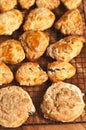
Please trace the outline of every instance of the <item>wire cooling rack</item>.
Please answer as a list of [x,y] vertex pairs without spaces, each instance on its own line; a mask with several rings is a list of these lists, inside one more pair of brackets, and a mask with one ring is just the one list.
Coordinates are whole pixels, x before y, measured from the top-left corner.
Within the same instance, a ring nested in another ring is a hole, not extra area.
[[[62,124],[79,123],[86,123],[86,108],[85,106],[85,111],[82,116],[79,117],[79,118],[72,122],[64,123],[57,121],[58,122],[48,120],[43,118],[43,114],[41,112],[40,105],[43,99],[43,96],[48,87],[51,85],[51,81],[48,80],[47,82],[39,86],[29,87],[27,87],[23,86],[23,89],[27,91],[30,95],[36,108],[36,113],[28,118],[28,119],[23,125],[23,126],[36,125],[45,125]],[[77,69],[76,73],[75,77],[74,75],[71,79],[64,81],[66,82],[74,84],[78,86],[84,94],[84,100],[86,104],[86,43],[84,43],[84,46],[80,55],[73,59],[71,62],[76,68]],[[48,33],[50,36],[50,42],[52,43],[62,38],[63,37],[62,34],[53,28],[50,29],[45,32]],[[85,32],[84,34],[86,39],[86,8],[86,0],[83,0],[81,6],[80,5],[79,9],[82,15],[84,23],[84,28]],[[45,70],[46,70],[47,63],[51,60],[53,60],[50,58],[45,56],[45,54],[37,61],[41,67]],[[61,6],[57,9],[54,10],[55,15],[58,16],[55,18],[59,19],[60,16],[66,11],[65,7],[61,4]],[[13,66],[9,65],[9,66],[13,71],[14,73],[14,75],[17,69],[22,63],[17,64],[19,65],[15,65]],[[19,38],[17,36],[22,33],[22,32],[16,32],[10,37],[15,39]],[[15,84],[16,85],[20,85],[14,80],[11,85]],[[2,39],[4,39],[8,37],[6,37],[2,37]],[[0,39],[1,41],[1,37],[0,35]],[[25,61],[27,61],[26,58]],[[18,35],[16,34],[18,33]],[[2,87],[4,87],[3,85]]]
[[[41,112],[40,105],[43,99],[43,96],[46,90],[49,86],[52,83],[49,81],[44,84],[40,86],[30,87],[31,88],[24,87],[25,90],[28,91],[28,92],[32,98],[32,99],[37,111],[36,112],[33,116],[30,116],[26,123],[22,125],[46,125],[61,124],[80,123],[86,123],[86,107],[85,110],[82,116],[79,117],[79,118],[72,122],[63,123],[59,121],[55,122],[56,121],[51,121],[43,118],[43,114]],[[73,59],[71,62],[76,68],[77,70],[76,75],[72,78],[65,81],[66,82],[74,84],[78,86],[84,94],[84,100],[86,104],[86,43],[84,43],[84,46],[80,55]],[[79,9],[82,15],[84,23],[84,28],[85,26],[84,31],[86,28],[86,22],[85,5],[85,0],[83,0],[82,3],[82,4]],[[38,61],[41,65],[46,71],[46,67],[45,67],[47,64],[48,60],[50,60],[48,56],[48,58],[44,57],[42,57],[41,60]],[[57,35],[53,34],[54,33],[50,32],[54,35],[54,39],[52,36],[51,38],[51,42],[58,39],[62,38],[62,35],[57,32]],[[62,7],[58,7],[60,8],[58,10],[62,9]],[[55,10],[54,12],[55,14],[57,10]],[[57,39],[56,39],[56,35],[57,37]],[[85,37],[86,39],[86,34]]]

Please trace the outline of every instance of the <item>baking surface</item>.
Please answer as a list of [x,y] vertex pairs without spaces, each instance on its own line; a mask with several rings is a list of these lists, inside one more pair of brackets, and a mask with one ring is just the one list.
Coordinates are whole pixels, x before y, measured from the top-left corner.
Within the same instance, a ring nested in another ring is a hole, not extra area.
[[[40,103],[42,102],[43,96],[46,90],[51,84],[50,80],[49,82],[48,80],[45,84],[38,86],[31,87],[27,87],[23,86],[23,89],[27,91],[30,95],[31,96],[37,111],[36,112],[33,116],[30,116],[30,117],[25,123],[22,127],[18,128],[18,130],[22,129],[33,130],[34,128],[38,130],[41,128],[41,130],[44,129],[42,130],[49,128],[49,130],[51,130],[53,128],[54,130],[59,128],[59,130],[64,130],[68,129],[73,130],[86,130],[86,125],[81,123],[86,122],[86,115],[85,113],[75,121],[72,123],[78,123],[80,122],[81,124],[74,125],[69,123],[66,125],[60,125],[64,123],[59,122],[55,122],[44,119],[40,109]],[[68,80],[65,80],[65,82],[72,83],[76,85],[81,89],[84,94],[84,100],[86,104],[86,45],[84,42],[84,46],[80,55],[72,60],[71,62],[77,69],[76,75],[72,78]],[[51,43],[56,42],[54,41],[58,40],[63,37],[62,36],[59,32],[52,28],[53,29],[49,30],[45,31],[51,35]],[[80,11],[83,17],[83,18],[85,25],[84,32],[85,40],[86,38],[86,18],[86,0],[83,0],[83,4],[80,7]],[[48,57],[47,56],[46,58],[45,55],[42,57],[37,61],[44,70],[46,70],[47,63],[52,59]],[[11,38],[17,39],[19,37],[17,37],[18,35],[16,34],[21,34],[21,32],[17,31],[11,36],[13,37],[1,36],[0,37],[0,42],[6,39]],[[55,14],[59,17],[57,19],[62,15],[64,11],[63,6],[61,6],[56,10],[54,10]],[[17,69],[22,63],[20,63],[20,64],[12,66],[13,65],[9,65],[15,74],[15,72]],[[15,80],[10,84],[14,84],[19,85]],[[34,127],[33,125],[40,125]],[[27,61],[26,58],[23,62]],[[0,87],[5,87],[6,85],[2,86]],[[48,124],[52,124],[51,125],[47,126]],[[3,130],[5,128],[0,128],[1,129]],[[56,13],[59,12],[58,14]],[[56,126],[53,125],[55,124]]]

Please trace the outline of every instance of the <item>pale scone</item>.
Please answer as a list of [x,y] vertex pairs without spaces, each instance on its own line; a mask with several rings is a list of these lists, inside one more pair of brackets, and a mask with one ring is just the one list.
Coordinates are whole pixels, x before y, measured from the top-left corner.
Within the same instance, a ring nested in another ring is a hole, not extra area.
[[44,117],[48,119],[58,121],[58,120],[64,122],[69,122],[73,121],[77,118],[82,114],[84,110],[85,104],[83,100],[83,94],[80,89],[76,86],[72,84],[61,82],[57,82],[59,83],[53,83],[47,90],[44,96],[43,103],[41,105],[42,112],[44,113]]
[[82,0],[61,0],[61,2],[65,5],[67,9],[72,10],[70,9],[75,9],[81,4]]
[[49,77],[51,81],[56,82],[71,78],[71,77],[75,75],[76,71],[76,68],[74,66],[67,62],[61,62],[55,61],[53,62],[48,64],[47,70],[48,74]]
[[23,27],[24,29],[24,31],[31,30],[41,30],[41,31],[45,30],[49,28],[53,25],[55,18],[54,12],[53,14],[49,9],[45,8],[36,8],[32,10],[28,15]]
[[13,9],[11,10],[0,14],[0,35],[11,35],[14,31],[18,29],[22,23],[23,19],[22,13],[18,10],[17,9]]
[[34,5],[35,1],[36,0],[18,0],[19,3],[21,7],[25,9],[29,9],[30,7]]
[[20,42],[16,40],[12,39],[10,39],[5,41],[1,43],[0,44],[0,60],[5,62],[6,63],[12,64],[16,64],[22,61],[23,59],[24,61],[25,55],[25,54]]
[[42,56],[46,49],[49,44],[49,38],[47,34],[43,32],[39,31],[28,31],[24,32],[20,37],[20,40],[24,49],[25,50],[27,59],[30,59],[28,60],[33,61],[37,59],[41,56]]
[[3,12],[8,11],[14,8],[15,6],[16,4],[17,6],[17,0],[0,0],[0,12]]
[[20,85],[32,86],[36,85],[40,85],[46,81],[47,81],[48,77],[45,71],[43,71],[41,67],[36,63],[28,62],[24,63],[19,67],[19,69],[17,71],[15,76],[17,81],[21,84]]
[[39,7],[44,7],[49,9],[52,10],[56,8],[60,5],[60,0],[36,0],[36,5]]
[[14,78],[13,74],[11,70],[7,65],[0,61],[0,85],[7,84],[11,82],[12,82],[13,78]]
[[86,40],[81,36],[69,36],[67,37],[66,37],[51,45],[47,48],[47,55],[48,55],[54,59],[58,60],[59,61],[64,61],[68,62],[74,58],[75,57],[79,55],[82,49],[83,45],[83,42]]
[[55,24],[55,28],[61,31],[62,34],[67,35],[71,35],[69,34],[74,35],[83,35],[83,22],[82,17],[78,9],[72,9],[74,10],[70,10],[65,13]]
[[0,89],[0,125],[8,128],[13,128],[18,127],[24,123],[26,121],[30,114],[33,114],[35,112],[35,108],[29,95],[29,94],[20,87],[16,86],[8,86],[5,88]]

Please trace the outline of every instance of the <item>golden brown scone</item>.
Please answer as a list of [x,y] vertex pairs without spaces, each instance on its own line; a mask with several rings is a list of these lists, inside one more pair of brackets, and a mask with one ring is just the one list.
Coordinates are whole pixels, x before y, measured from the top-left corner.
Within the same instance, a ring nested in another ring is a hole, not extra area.
[[9,67],[2,62],[0,60],[0,85],[7,84],[11,82],[12,82],[12,81],[14,77],[12,72]]
[[16,64],[22,61],[23,59],[24,61],[25,55],[25,54],[20,42],[16,40],[12,39],[8,39],[10,40],[7,40],[1,43],[0,46],[0,60],[1,60],[7,63],[12,64]]
[[72,10],[70,9],[75,9],[81,4],[82,0],[61,0],[61,2],[65,5],[67,9]]
[[14,31],[18,29],[22,23],[23,19],[22,13],[18,10],[17,9],[13,9],[11,10],[0,14],[0,35],[11,35]]
[[35,112],[35,108],[30,97],[28,93],[21,88],[17,86],[8,86],[5,88],[0,89],[0,125],[8,128],[13,128],[18,127],[24,123],[26,121],[30,114],[34,113]]
[[52,10],[56,8],[60,5],[60,0],[36,0],[36,4],[38,7],[42,7],[47,8],[51,10]]
[[53,25],[55,18],[54,12],[53,14],[49,9],[45,8],[35,8],[37,9],[33,9],[28,15],[23,27],[24,29],[24,31],[31,30],[41,30],[41,31],[45,30],[49,28]]
[[0,0],[0,12],[3,12],[8,11],[14,8],[15,6],[16,4],[17,6],[17,0]]
[[82,17],[78,9],[73,9],[75,10],[70,10],[65,13],[55,24],[55,28],[61,31],[62,34],[67,35],[71,35],[69,34],[76,35],[83,35],[83,22]]
[[81,36],[70,36],[66,37],[55,43],[49,46],[47,50],[47,55],[48,55],[54,59],[55,59],[59,61],[64,61],[68,62],[78,55],[79,55],[81,51],[83,46],[84,38]]
[[75,75],[76,71],[76,68],[74,66],[67,62],[60,62],[56,61],[48,64],[48,69],[47,67],[48,71],[48,75],[51,80],[51,81],[56,82],[71,78],[71,77]]
[[20,84],[21,85],[32,86],[36,85],[40,85],[46,81],[47,81],[48,77],[45,71],[43,71],[41,67],[36,63],[28,62],[25,63],[24,62],[18,70],[17,69],[16,76],[15,75],[16,79]]
[[36,0],[18,0],[18,1],[22,8],[27,9],[28,9],[32,6],[34,5],[35,1]]
[[43,32],[39,31],[28,31],[24,32],[20,37],[20,40],[24,49],[25,50],[27,59],[30,59],[28,60],[33,61],[37,59],[41,56],[42,56],[46,49],[49,44],[49,38],[47,34]]
[[82,94],[80,89],[76,86],[72,84],[61,82],[57,82],[59,83],[53,83],[47,90],[44,96],[43,103],[41,105],[42,112],[44,113],[44,117],[50,119],[50,120],[54,120],[59,121],[57,120],[64,122],[69,122],[73,121],[77,118],[82,114],[84,110],[85,104],[83,100],[83,94]]

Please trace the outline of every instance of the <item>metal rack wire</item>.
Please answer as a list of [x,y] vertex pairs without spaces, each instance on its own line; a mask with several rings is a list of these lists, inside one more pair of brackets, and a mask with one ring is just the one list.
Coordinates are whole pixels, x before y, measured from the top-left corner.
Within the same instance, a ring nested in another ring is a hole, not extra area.
[[[33,100],[34,104],[36,107],[37,113],[36,111],[35,115],[31,116],[24,125],[26,126],[29,125],[47,125],[51,124],[49,125],[60,124],[68,124],[73,123],[71,124],[82,123],[86,123],[86,107],[85,109],[85,113],[77,119],[75,121],[71,122],[63,123],[58,121],[58,122],[48,120],[43,118],[43,116],[40,109],[40,103],[42,102],[43,96],[45,92],[49,85],[49,82],[48,82],[45,84],[40,86],[32,87],[28,88],[28,89],[24,87],[24,90],[25,88],[27,92],[28,91],[31,96]],[[86,104],[86,45],[85,43],[81,53],[78,57],[75,58],[71,61],[72,63],[77,69],[76,75],[72,78],[68,80],[65,81],[71,83],[72,83],[78,86],[84,94],[84,100]],[[84,6],[84,1],[86,0],[83,0],[82,4],[80,8],[81,13],[82,13],[85,24],[86,27],[86,15],[84,9],[85,11]]]

